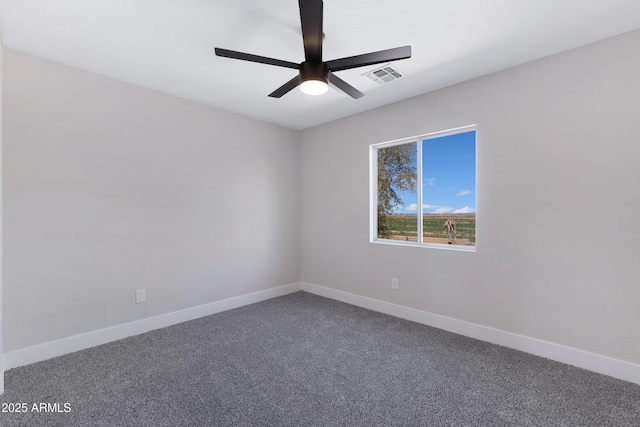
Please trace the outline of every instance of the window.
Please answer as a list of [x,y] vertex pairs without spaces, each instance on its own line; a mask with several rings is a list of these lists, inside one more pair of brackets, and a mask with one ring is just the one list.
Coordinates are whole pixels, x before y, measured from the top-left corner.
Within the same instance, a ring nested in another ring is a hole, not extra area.
[[475,125],[397,141],[371,145],[371,242],[442,248],[475,251],[476,241],[476,136]]

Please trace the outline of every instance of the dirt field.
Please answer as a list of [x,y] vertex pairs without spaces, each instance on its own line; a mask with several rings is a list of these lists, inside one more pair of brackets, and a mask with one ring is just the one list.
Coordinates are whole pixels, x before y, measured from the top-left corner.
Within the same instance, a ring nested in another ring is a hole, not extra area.
[[[431,243],[444,244],[448,244],[448,238],[423,237],[423,243]],[[389,238],[392,240],[410,241],[417,242],[417,236],[409,237],[410,238],[399,236],[393,236]],[[474,246],[474,244],[470,244],[469,239],[456,239],[456,244],[461,245]]]
[[[423,242],[428,243],[435,243],[448,244],[448,236],[444,226],[445,221],[449,219],[453,219],[456,227],[456,244],[460,245],[475,246],[475,214],[425,214],[423,217]],[[387,215],[387,222],[391,231],[390,239],[394,240],[417,241],[417,215]]]

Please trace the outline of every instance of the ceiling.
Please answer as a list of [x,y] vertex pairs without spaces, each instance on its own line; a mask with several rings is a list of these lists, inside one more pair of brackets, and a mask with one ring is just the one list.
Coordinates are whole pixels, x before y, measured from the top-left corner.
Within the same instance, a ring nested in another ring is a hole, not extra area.
[[355,100],[333,87],[324,95],[314,97],[305,95],[296,89],[278,99],[266,96],[297,74],[295,70],[214,56],[214,46],[295,62],[304,61],[298,3],[294,0],[0,0],[0,25],[4,46],[63,64],[295,129],[303,129],[432,91],[536,59],[640,28],[640,0],[324,0],[324,61],[411,44],[413,57],[393,63],[406,76],[386,85],[379,85],[362,74],[380,67],[376,65],[335,73],[341,78],[364,93],[365,97]]

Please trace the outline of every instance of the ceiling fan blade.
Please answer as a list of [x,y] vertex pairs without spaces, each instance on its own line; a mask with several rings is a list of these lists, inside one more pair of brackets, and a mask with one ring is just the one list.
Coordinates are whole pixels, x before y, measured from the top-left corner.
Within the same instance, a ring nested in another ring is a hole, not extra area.
[[405,46],[401,47],[374,52],[328,61],[326,63],[330,71],[332,72],[350,69],[380,63],[409,58],[411,57],[411,46]]
[[261,56],[239,52],[220,48],[215,48],[215,54],[218,56],[247,61],[260,63],[288,68],[299,69],[299,64],[295,63]]
[[308,61],[322,62],[323,24],[323,0],[299,0],[300,17],[301,21],[305,58]]
[[280,87],[270,94],[268,96],[270,97],[279,98],[281,97],[299,85],[299,76],[297,76],[292,79]]
[[363,97],[365,95],[359,91],[354,87],[349,84],[332,73],[329,73],[329,82],[353,98],[356,99]]

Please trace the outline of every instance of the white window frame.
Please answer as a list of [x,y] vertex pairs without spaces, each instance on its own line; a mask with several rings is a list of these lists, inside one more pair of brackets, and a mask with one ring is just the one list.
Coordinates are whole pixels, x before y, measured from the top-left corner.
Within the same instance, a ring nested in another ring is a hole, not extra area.
[[[476,237],[476,244],[472,246],[454,245],[422,242],[423,236],[423,210],[422,195],[423,191],[422,184],[422,141],[456,134],[476,131],[476,153],[475,160],[476,166],[475,187],[476,207],[478,203],[477,190],[478,186],[477,173],[477,161],[478,157],[477,148],[478,134],[476,124],[436,132],[390,141],[378,143],[370,145],[369,161],[370,169],[370,243],[400,246],[408,246],[468,252],[475,252],[479,241]],[[378,218],[377,207],[378,165],[378,149],[406,144],[416,143],[417,155],[416,163],[417,173],[416,181],[417,185],[417,242],[386,239],[380,239],[377,235],[377,222]],[[477,232],[478,216],[476,210],[476,236]]]

